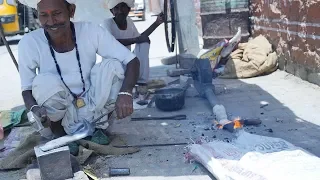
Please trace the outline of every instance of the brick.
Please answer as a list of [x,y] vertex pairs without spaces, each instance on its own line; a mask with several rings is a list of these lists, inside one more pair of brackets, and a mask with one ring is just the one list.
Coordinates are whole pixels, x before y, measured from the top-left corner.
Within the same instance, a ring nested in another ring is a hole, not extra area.
[[260,3],[254,3],[251,5],[253,12],[252,10],[252,15],[258,17],[260,17],[262,14],[262,7]]
[[297,20],[299,22],[306,22],[307,18],[307,14],[308,8],[306,4],[307,4],[307,0],[300,0],[300,4],[298,16],[299,14],[299,16]]
[[319,54],[318,54],[314,51],[309,51],[304,53],[306,61],[307,66],[309,66],[311,68],[316,68],[314,69],[320,68],[320,58]]
[[38,146],[34,148],[41,174],[42,180],[60,180],[64,179],[73,178],[73,174],[70,156],[70,151],[68,147],[66,146],[48,151],[44,153]]
[[311,51],[315,51],[320,48],[320,40],[318,39],[316,39],[308,38],[306,43],[307,45],[307,49]]
[[284,1],[280,1],[281,9],[281,13],[283,17],[287,17],[287,19],[290,12],[289,3],[287,0]]
[[302,38],[298,36],[296,36],[296,37],[292,42],[292,46],[298,47],[300,49],[304,52],[307,50],[307,45],[306,47],[307,43],[307,38]]
[[294,46],[293,46],[291,50],[292,60],[297,63],[302,65],[306,64],[306,62],[304,56],[304,52],[301,48]]
[[267,17],[274,19],[280,19],[281,13],[279,6],[278,7],[277,3],[273,3],[269,5],[269,10],[268,8],[269,12],[268,11],[269,16]]
[[299,11],[300,11],[300,7],[303,5],[299,3],[301,2],[297,0],[293,0],[291,3],[289,13],[287,17],[288,17],[289,21],[299,21],[300,16]]
[[310,2],[313,4],[308,4],[307,16],[308,22],[313,23],[319,23],[320,21],[320,12],[319,14],[320,1],[312,1],[314,2]]

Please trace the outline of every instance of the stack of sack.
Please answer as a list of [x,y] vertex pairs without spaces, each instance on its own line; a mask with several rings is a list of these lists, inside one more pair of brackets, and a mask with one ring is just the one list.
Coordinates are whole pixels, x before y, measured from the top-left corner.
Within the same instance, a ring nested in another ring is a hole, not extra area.
[[264,36],[261,35],[251,40],[247,43],[239,43],[238,48],[230,54],[229,59],[226,65],[223,73],[219,78],[248,78],[263,75],[269,74],[275,71],[278,67],[277,54],[272,50],[272,46],[269,42]]

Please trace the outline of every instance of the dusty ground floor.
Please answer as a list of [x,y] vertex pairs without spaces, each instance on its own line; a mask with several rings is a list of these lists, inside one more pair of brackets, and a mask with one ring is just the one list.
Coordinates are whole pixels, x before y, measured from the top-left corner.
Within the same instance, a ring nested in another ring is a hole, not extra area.
[[[305,149],[320,157],[320,121],[317,117],[320,107],[320,87],[311,84],[286,73],[281,71],[277,71],[271,75],[243,80],[239,80],[217,79],[213,81],[216,88],[216,93],[221,103],[226,107],[230,119],[239,116],[245,118],[260,118],[263,124],[258,127],[245,127],[246,131],[252,133],[266,136],[282,138],[296,145]],[[113,124],[112,133],[120,134],[126,138],[129,145],[159,144],[168,143],[191,143],[201,137],[206,137],[209,139],[219,139],[225,141],[230,141],[235,135],[222,130],[215,130],[211,128],[214,118],[210,107],[206,100],[199,97],[195,88],[191,87],[187,90],[187,94],[185,106],[182,110],[174,112],[161,112],[154,107],[138,110],[133,115],[134,117],[147,116],[165,116],[170,115],[183,114],[187,116],[187,120],[175,121],[171,120],[135,121],[125,120],[117,121]],[[163,179],[170,180],[184,180],[188,179],[201,180],[214,179],[203,167],[196,164],[186,163],[184,157],[186,150],[184,145],[180,146],[142,147],[140,152],[134,154],[117,157],[95,156],[90,159],[86,164],[93,170],[98,177],[105,179],[148,180],[159,180]],[[108,178],[107,176],[109,167],[122,168],[130,168],[132,174],[128,177]],[[153,78],[159,78],[173,82],[174,78],[166,77],[166,69],[175,67],[169,66],[152,67]],[[16,171],[0,172],[2,179],[21,179],[25,178],[25,169]],[[261,102],[267,102],[268,106],[261,106]]]

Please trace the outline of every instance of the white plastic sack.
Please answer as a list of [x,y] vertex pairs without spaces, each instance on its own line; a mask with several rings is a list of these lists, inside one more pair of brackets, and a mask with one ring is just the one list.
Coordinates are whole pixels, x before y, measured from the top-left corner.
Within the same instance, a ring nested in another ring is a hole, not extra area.
[[231,179],[238,180],[282,180],[286,179],[295,180],[307,179],[313,180],[320,179],[320,158],[313,155],[300,148],[299,148],[284,140],[279,138],[274,138],[250,134],[243,131],[241,131],[237,139],[230,143],[215,141],[201,145],[195,144],[189,146],[189,153],[194,159],[202,164],[219,180]]

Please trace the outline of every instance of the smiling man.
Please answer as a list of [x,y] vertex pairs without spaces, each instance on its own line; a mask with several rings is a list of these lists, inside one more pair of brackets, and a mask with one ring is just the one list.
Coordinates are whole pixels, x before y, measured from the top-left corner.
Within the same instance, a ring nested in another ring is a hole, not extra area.
[[[136,56],[116,40],[110,33],[99,26],[90,23],[80,22],[70,22],[76,11],[75,0],[19,0],[24,4],[37,9],[42,28],[25,35],[19,43],[18,50],[19,71],[21,80],[22,95],[27,109],[31,111],[43,120],[48,121],[53,132],[58,136],[64,135],[64,131],[68,134],[73,134],[83,127],[90,127],[93,131],[95,128],[102,129],[106,129],[108,125],[107,121],[115,109],[118,118],[121,119],[131,115],[133,111],[132,90],[137,81],[139,73],[139,61]],[[103,57],[104,61],[96,65],[96,53]],[[110,113],[95,124],[93,120],[103,114]],[[123,67],[126,67],[125,72]]]

